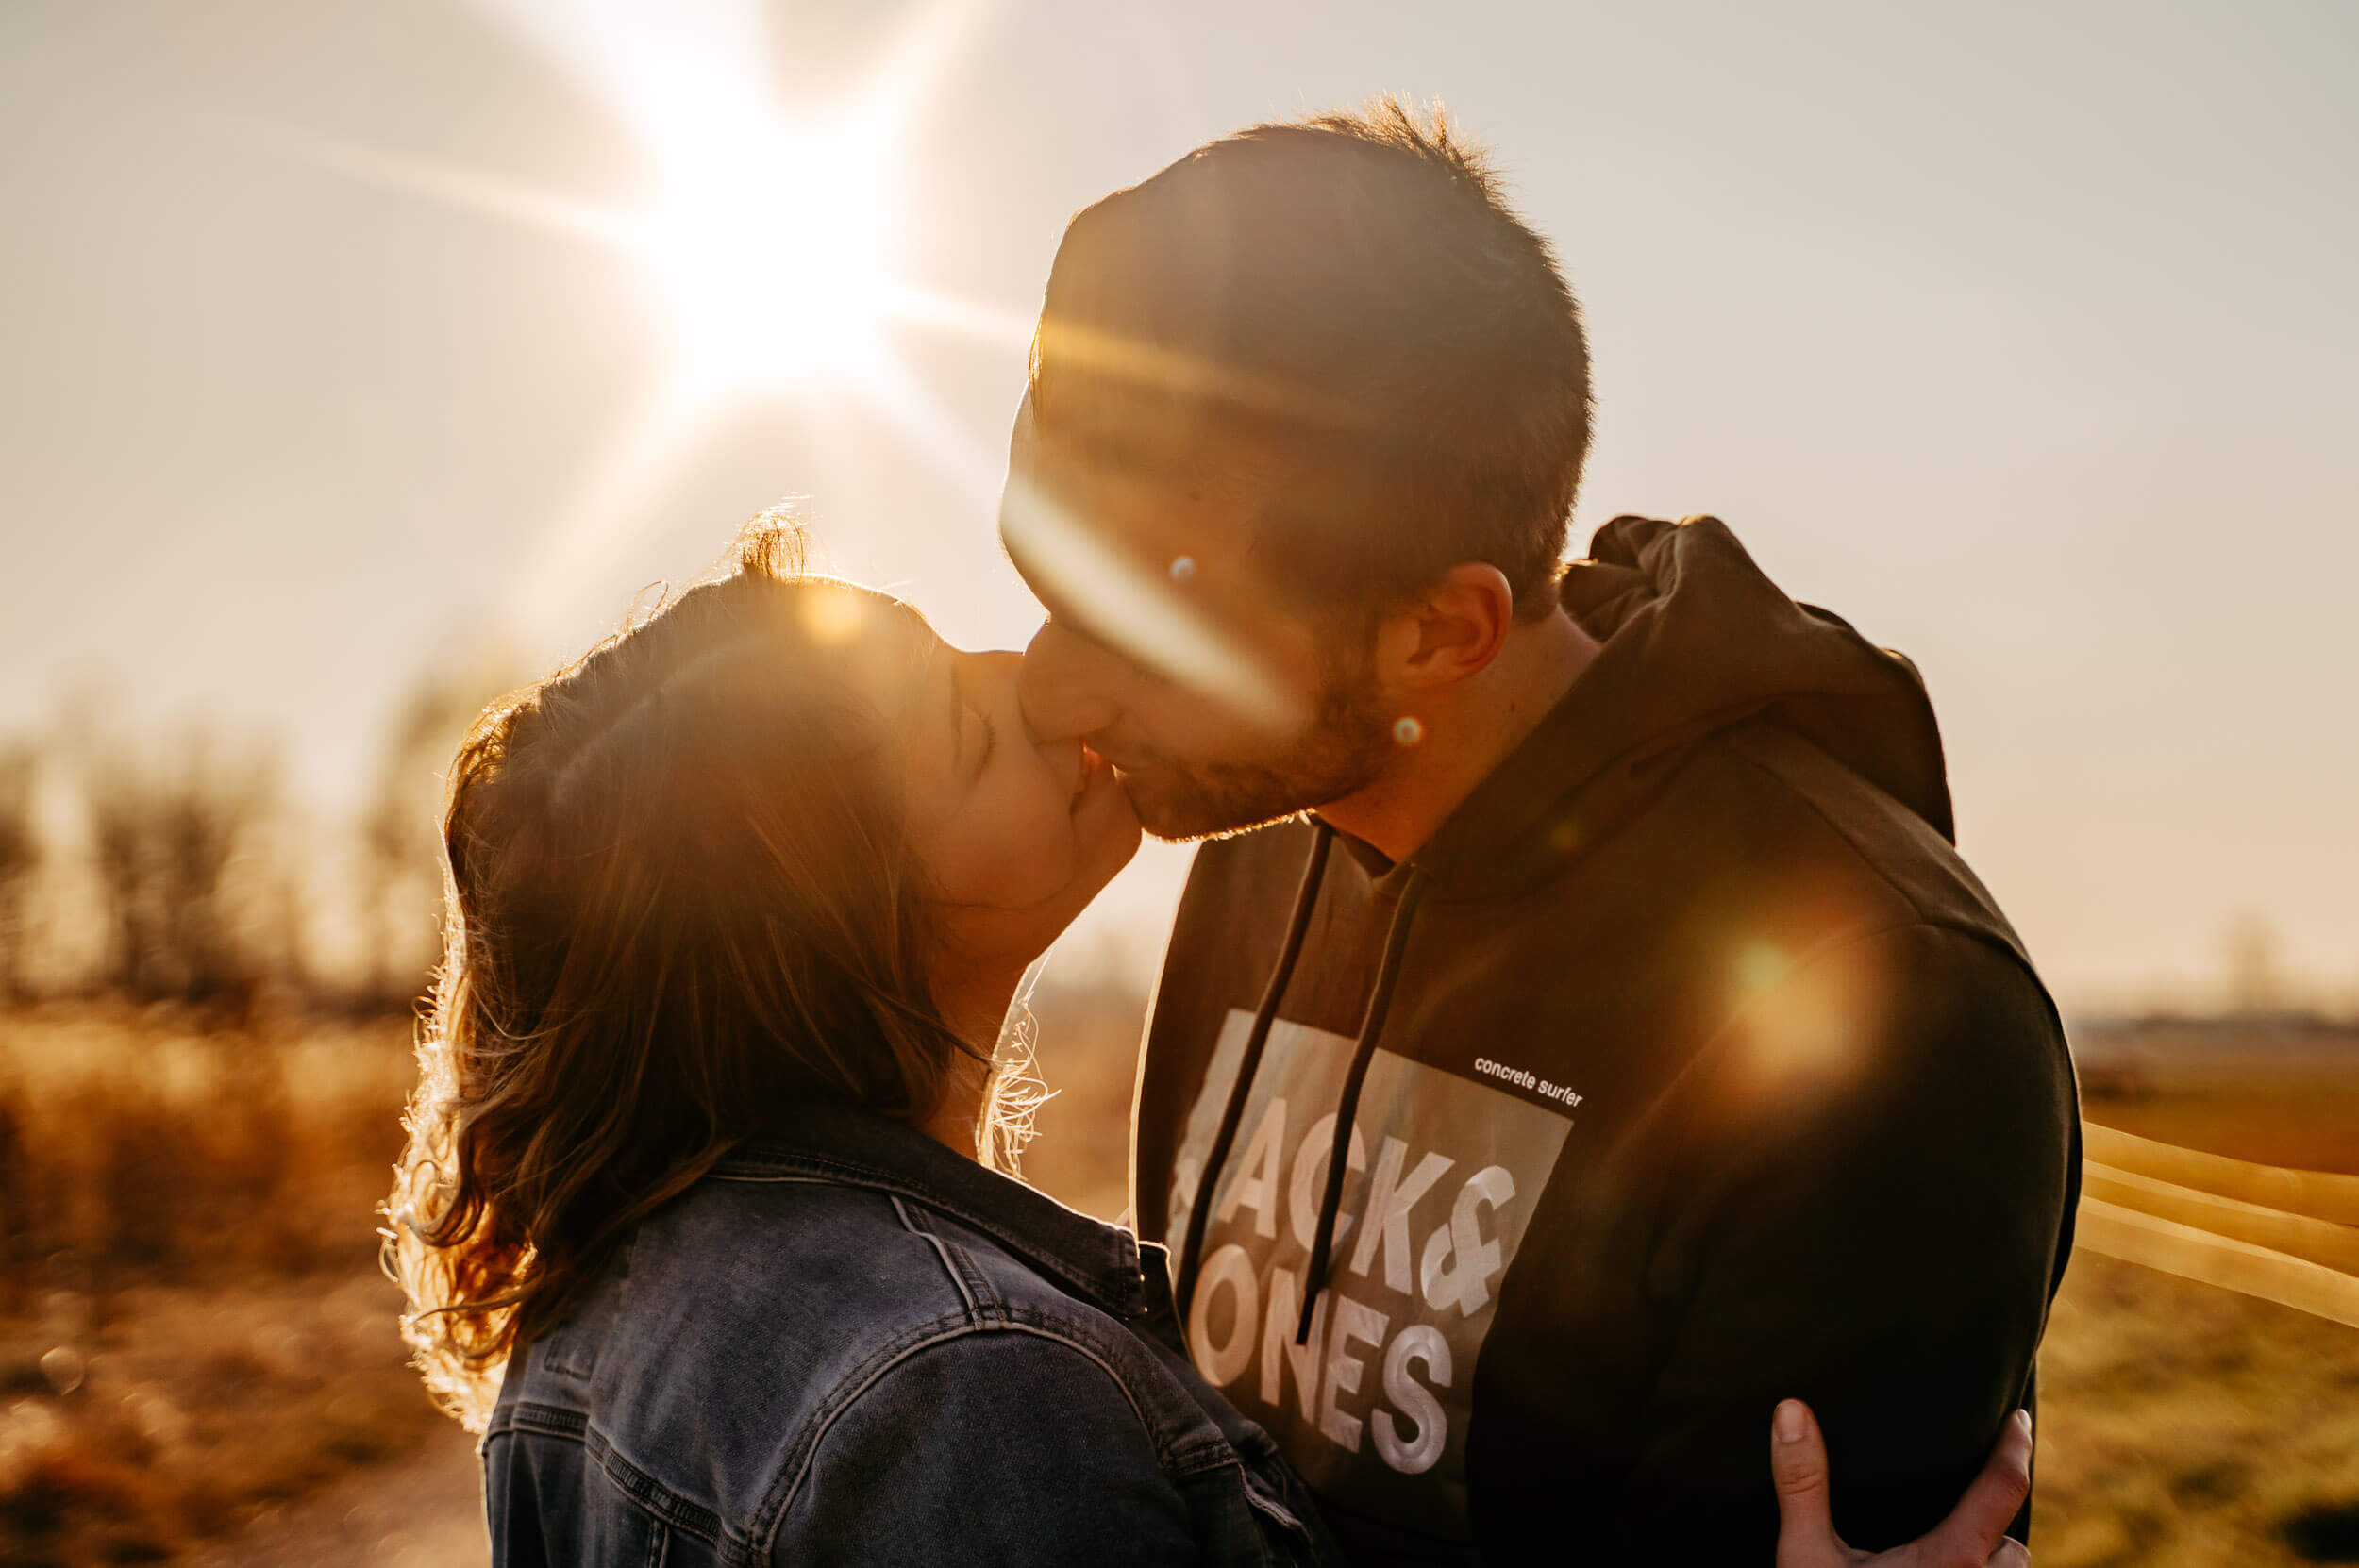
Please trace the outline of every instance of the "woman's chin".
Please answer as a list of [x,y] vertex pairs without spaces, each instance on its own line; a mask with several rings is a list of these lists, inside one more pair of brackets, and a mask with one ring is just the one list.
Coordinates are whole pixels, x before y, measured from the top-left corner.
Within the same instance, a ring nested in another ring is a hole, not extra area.
[[1097,825],[1080,840],[1079,874],[1069,887],[1070,908],[1076,917],[1135,858],[1144,837],[1136,817],[1125,809],[1119,818]]
[[[990,935],[963,939],[987,944],[995,964],[1021,966],[1043,954],[1135,856],[1144,837],[1138,817],[1110,769],[1100,768],[1078,793],[1071,809],[1070,875],[1055,889],[1033,891],[1023,904],[999,907],[984,927]],[[969,957],[983,948],[970,944]]]
[[1055,897],[1054,906],[1060,912],[1055,928],[1040,944],[1044,951],[1135,857],[1144,836],[1138,820],[1120,787],[1111,785],[1104,791],[1108,800],[1083,802],[1076,813],[1076,872]]
[[1112,767],[1091,753],[1083,784],[1073,804],[1072,814],[1085,877],[1094,876],[1084,898],[1092,897],[1129,862],[1141,845],[1143,831],[1138,814]]

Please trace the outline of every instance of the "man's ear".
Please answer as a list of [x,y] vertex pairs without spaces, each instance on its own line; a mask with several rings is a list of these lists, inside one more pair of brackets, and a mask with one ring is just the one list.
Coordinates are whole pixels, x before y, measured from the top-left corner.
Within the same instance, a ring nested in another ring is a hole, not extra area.
[[1485,563],[1465,563],[1450,568],[1414,602],[1387,615],[1379,625],[1376,640],[1376,674],[1380,684],[1401,693],[1438,691],[1480,674],[1498,656],[1514,623],[1514,595],[1502,572]]

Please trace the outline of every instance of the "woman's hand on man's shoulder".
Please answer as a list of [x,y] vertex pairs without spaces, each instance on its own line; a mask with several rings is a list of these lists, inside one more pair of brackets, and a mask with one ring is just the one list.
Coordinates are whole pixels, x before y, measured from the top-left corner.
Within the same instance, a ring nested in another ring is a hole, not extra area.
[[1832,1525],[1827,1456],[1819,1428],[1808,1407],[1797,1399],[1781,1402],[1772,1420],[1771,1464],[1782,1516],[1776,1568],[2032,1568],[2028,1548],[2004,1534],[2030,1493],[2033,1441],[2029,1412],[2018,1410],[2007,1423],[1984,1467],[1946,1520],[1916,1541],[1877,1555],[1850,1548],[1837,1535]]

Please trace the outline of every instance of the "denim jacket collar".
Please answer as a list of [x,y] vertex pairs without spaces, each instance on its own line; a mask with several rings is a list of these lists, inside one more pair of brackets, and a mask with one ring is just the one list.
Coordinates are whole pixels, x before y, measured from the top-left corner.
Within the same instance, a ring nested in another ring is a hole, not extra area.
[[742,1145],[714,1166],[715,1176],[795,1175],[910,1197],[984,1233],[1068,1290],[1109,1313],[1175,1343],[1178,1333],[1163,1247],[1140,1243],[1129,1229],[1083,1216],[1027,1185],[965,1158],[906,1124],[849,1107],[805,1105],[776,1117],[760,1139]]

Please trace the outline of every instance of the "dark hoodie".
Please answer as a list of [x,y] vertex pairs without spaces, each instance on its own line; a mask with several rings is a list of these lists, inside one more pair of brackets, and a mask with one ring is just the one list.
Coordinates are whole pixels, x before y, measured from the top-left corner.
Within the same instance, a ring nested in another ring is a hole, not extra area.
[[[1140,1082],[1133,1198],[1141,1234],[1175,1247],[1192,1357],[1213,1383],[1274,1433],[1363,1560],[1768,1563],[1777,1531],[1766,1432],[1778,1398],[1807,1398],[1828,1432],[1836,1524],[1855,1547],[1898,1544],[1942,1519],[2033,1385],[2033,1354],[2068,1251],[2079,1169],[2077,1099],[2059,1020],[2015,933],[1955,850],[1938,730],[1914,667],[1775,589],[1719,522],[1619,518],[1564,577],[1563,601],[1603,649],[1535,730],[1406,862],[1303,821],[1203,845],[1187,884],[1158,993]],[[1210,1202],[1195,1203],[1207,1163],[1218,1169]]]

